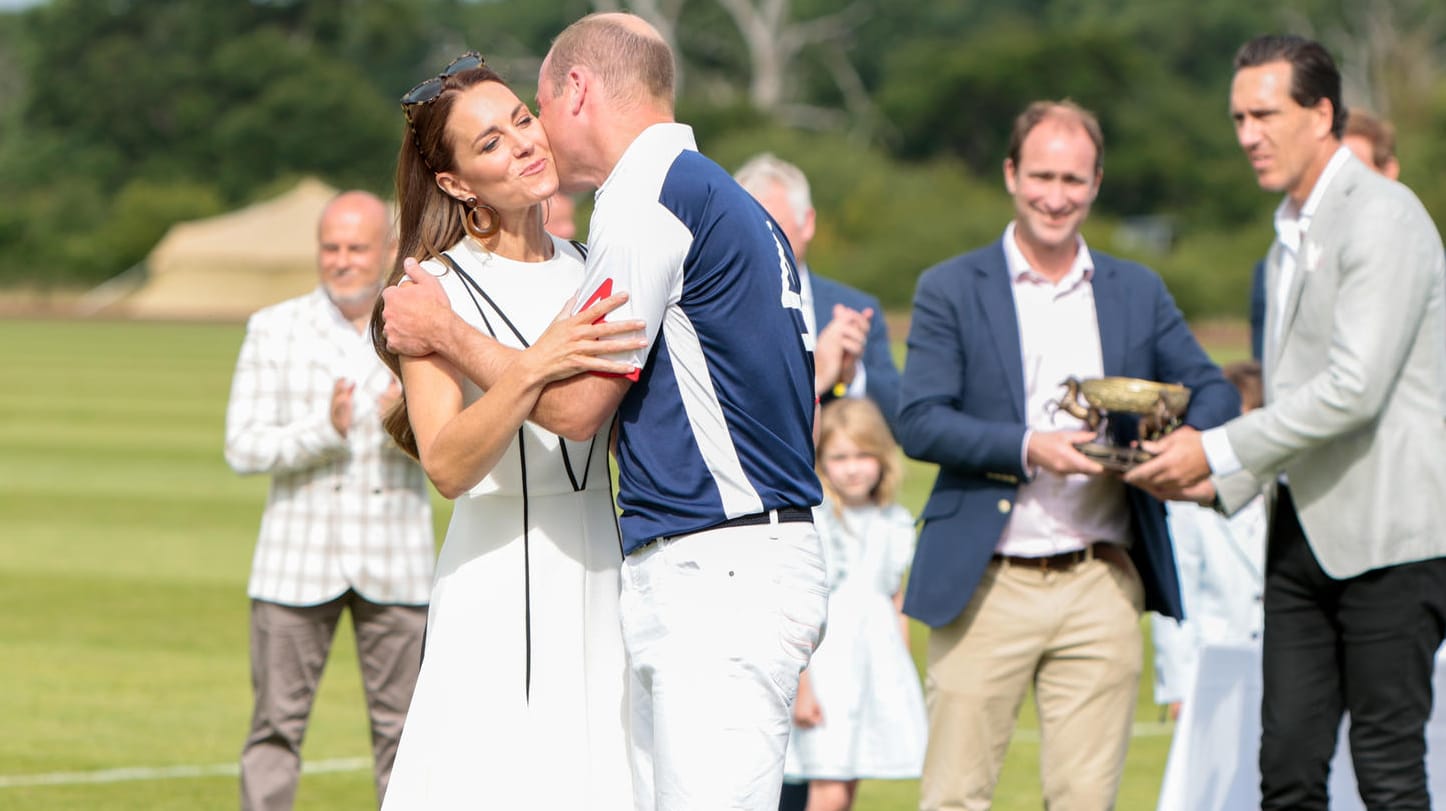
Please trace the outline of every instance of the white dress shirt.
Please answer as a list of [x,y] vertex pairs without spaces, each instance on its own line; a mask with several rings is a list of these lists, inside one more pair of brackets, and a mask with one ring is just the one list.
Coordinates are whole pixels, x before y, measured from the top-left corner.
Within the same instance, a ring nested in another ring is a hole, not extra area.
[[[1273,349],[1280,341],[1287,295],[1299,264],[1299,254],[1311,222],[1328,186],[1339,170],[1353,155],[1347,147],[1340,146],[1326,165],[1303,205],[1297,207],[1289,197],[1285,197],[1277,208],[1274,217],[1274,224],[1280,249],[1279,269],[1275,285],[1267,291],[1267,306],[1274,311],[1267,322],[1272,329],[1266,340],[1265,356],[1268,360],[1274,353]],[[1233,474],[1241,470],[1243,466],[1226,436],[1225,425],[1203,431],[1201,438],[1203,450],[1212,473],[1221,476]]]
[[[1019,326],[1028,426],[1021,453],[1027,455],[1028,440],[1033,431],[1086,430],[1084,422],[1051,405],[1063,395],[1062,382],[1071,375],[1081,379],[1103,376],[1103,364],[1092,284],[1093,261],[1081,236],[1073,266],[1057,284],[1030,268],[1015,240],[1015,224],[1006,227],[1003,242]],[[1129,536],[1129,516],[1122,482],[1115,477],[1078,474],[1063,476],[1041,470],[1020,486],[1010,518],[995,548],[1000,554],[1037,557],[1078,550],[1100,540],[1124,544]]]

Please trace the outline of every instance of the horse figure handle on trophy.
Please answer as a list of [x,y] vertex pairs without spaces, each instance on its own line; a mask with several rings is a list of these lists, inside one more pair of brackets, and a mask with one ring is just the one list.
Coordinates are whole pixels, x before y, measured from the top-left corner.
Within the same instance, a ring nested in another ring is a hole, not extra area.
[[1082,421],[1097,435],[1092,441],[1076,445],[1077,449],[1110,470],[1124,471],[1151,458],[1151,454],[1132,444],[1116,444],[1101,427],[1113,413],[1138,415],[1138,439],[1157,440],[1180,425],[1190,398],[1190,390],[1182,385],[1125,377],[1107,377],[1082,380],[1072,376],[1061,383],[1065,393],[1060,399],[1051,401],[1047,405],[1055,415],[1061,410]]
[[1060,384],[1065,390],[1063,396],[1058,399],[1049,401],[1045,404],[1052,416],[1062,410],[1074,417],[1083,421],[1089,430],[1098,431],[1104,415],[1097,406],[1079,403],[1082,383],[1080,379],[1071,375]]

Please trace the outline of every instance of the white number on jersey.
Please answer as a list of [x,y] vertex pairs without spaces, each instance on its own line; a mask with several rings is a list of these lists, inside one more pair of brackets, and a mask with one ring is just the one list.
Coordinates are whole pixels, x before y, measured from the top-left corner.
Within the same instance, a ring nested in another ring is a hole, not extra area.
[[[802,301],[800,292],[793,290],[790,277],[796,272],[788,259],[788,256],[771,222],[765,218],[765,222],[775,243],[780,266],[781,288],[781,305],[786,309],[798,310],[801,323],[807,324],[802,312]],[[805,328],[801,334],[806,350],[813,353],[815,347],[814,338]]]

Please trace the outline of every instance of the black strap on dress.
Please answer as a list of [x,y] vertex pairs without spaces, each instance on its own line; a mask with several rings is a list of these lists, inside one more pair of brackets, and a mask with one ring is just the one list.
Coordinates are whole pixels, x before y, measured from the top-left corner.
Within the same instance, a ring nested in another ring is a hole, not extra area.
[[[530,508],[526,456],[525,428],[518,427],[518,444],[523,498],[524,608],[526,650],[524,695],[530,700],[532,661],[531,578],[530,567]],[[460,265],[450,254],[444,252],[440,255],[462,281],[466,290],[491,337],[497,339],[497,333],[478,298],[479,295],[501,319],[511,333],[524,348],[530,347],[530,343],[495,301],[472,276],[463,270]],[[574,492],[579,492],[586,487],[597,436],[590,441],[581,482],[575,475],[565,438],[557,435],[565,470]],[[574,240],[572,244],[586,258],[586,247]]]

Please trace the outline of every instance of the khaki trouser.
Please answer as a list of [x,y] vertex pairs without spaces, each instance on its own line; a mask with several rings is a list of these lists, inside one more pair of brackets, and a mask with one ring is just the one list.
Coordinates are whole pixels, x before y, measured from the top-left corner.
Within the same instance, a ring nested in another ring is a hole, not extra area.
[[361,671],[370,717],[378,803],[384,793],[419,669],[427,611],[426,606],[386,605],[369,602],[351,590],[334,600],[316,606],[296,607],[261,601],[252,601],[250,657],[255,702],[251,727],[241,755],[241,806],[244,811],[285,811],[292,808],[300,771],[300,748],[316,690],[342,610],[350,605]]
[[965,611],[953,622],[930,632],[926,689],[930,732],[921,788],[922,811],[988,810],[1021,704],[1030,686],[1034,685],[1041,732],[1041,770],[1045,807],[1051,811],[1104,811],[1113,808],[1128,746],[1143,655],[1139,621],[1144,592],[1138,575],[1122,553],[1109,555],[1116,563],[1093,558],[1065,571],[1047,571],[999,561],[991,563]]

